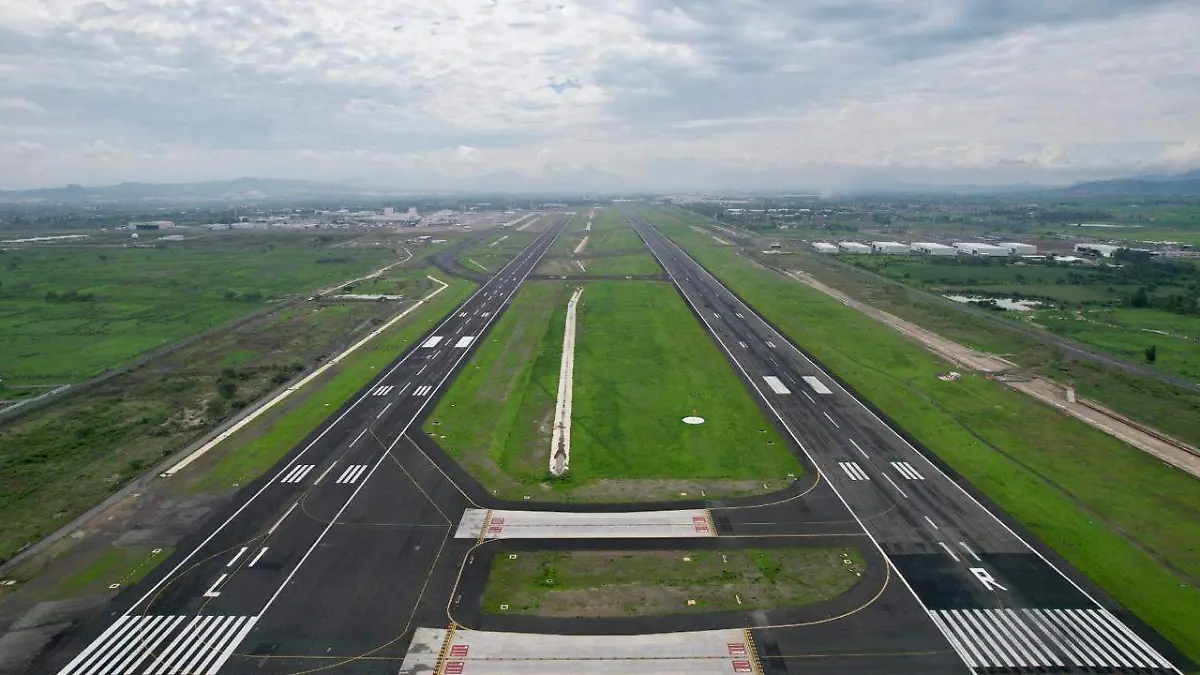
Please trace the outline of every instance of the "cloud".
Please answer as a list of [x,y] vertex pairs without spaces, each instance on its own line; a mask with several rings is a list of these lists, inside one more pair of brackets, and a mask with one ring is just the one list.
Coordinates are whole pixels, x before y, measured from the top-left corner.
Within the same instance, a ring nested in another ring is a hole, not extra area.
[[1163,149],[1161,157],[1166,164],[1177,167],[1188,168],[1200,166],[1200,138],[1193,138],[1178,144],[1171,145]]
[[955,180],[962,169],[1066,182],[1087,174],[1191,162],[1188,140],[1200,126],[1199,3],[1168,0],[927,0],[816,0],[789,3],[776,0],[499,0],[428,0],[419,4],[361,0],[352,7],[330,0],[238,0],[232,3],[195,3],[184,0],[44,0],[0,4],[0,148],[28,142],[42,147],[39,173],[0,163],[0,174],[12,181],[68,182],[231,177],[243,173],[328,180],[371,178],[404,187],[416,179],[425,187],[451,186],[492,172],[526,177],[533,185],[555,165],[617,176],[631,186],[822,179],[833,165],[903,178],[912,169],[934,180]]

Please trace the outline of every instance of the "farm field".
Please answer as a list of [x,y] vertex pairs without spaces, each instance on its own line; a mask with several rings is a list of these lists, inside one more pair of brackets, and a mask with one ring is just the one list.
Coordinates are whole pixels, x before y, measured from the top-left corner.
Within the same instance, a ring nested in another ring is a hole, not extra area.
[[38,247],[7,249],[0,254],[0,327],[6,343],[0,354],[0,377],[8,387],[76,382],[99,374],[153,348],[160,347],[264,307],[264,303],[298,293],[309,292],[364,273],[398,258],[392,248],[331,248],[340,238],[308,233],[265,237],[261,235],[211,237],[149,247]]
[[[0,561],[9,559],[20,548],[43,537],[178,450],[212,430],[226,418],[367,334],[408,304],[348,301],[304,303],[291,306],[160,357],[85,391],[74,393],[46,408],[24,413],[0,426],[0,445],[9,450],[0,456],[5,489],[0,492]],[[430,302],[248,427],[196,464],[197,469],[219,468],[195,489],[228,490],[236,481],[255,476],[328,415],[326,403],[337,405],[361,386],[386,362],[469,292],[471,284],[458,280]],[[426,270],[418,268],[408,274],[424,276]]]
[[760,549],[637,551],[521,551],[513,559],[508,555],[495,555],[481,607],[485,613],[572,617],[630,617],[795,607],[833,599],[856,585],[866,565],[855,549],[774,548]]
[[1146,349],[1154,349],[1156,367],[1200,382],[1200,317],[1184,316],[1147,308],[1139,309],[1116,308],[1078,311],[1058,310],[1045,310],[1033,312],[1030,320],[1049,331],[1130,360],[1146,362]]
[[[950,385],[936,378],[949,367],[890,329],[824,295],[745,260],[736,250],[718,244],[662,211],[649,211],[646,216],[739,294],[858,391],[869,392],[873,403],[964,477],[1193,659],[1200,655],[1200,550],[1193,543],[1200,540],[1200,483],[1189,476],[999,384],[971,374]],[[849,332],[857,336],[852,345],[841,339]]]
[[[595,501],[664,499],[720,494],[751,494],[778,489],[802,469],[772,425],[768,423],[732,370],[669,284],[624,281],[587,283],[579,307],[574,374],[571,469],[567,475],[552,480],[548,471],[550,427],[556,393],[566,299],[572,286],[550,283],[527,284],[497,325],[491,340],[477,353],[439,405],[424,429],[489,487],[510,498],[534,493],[538,498]],[[680,421],[691,414],[706,418],[706,423],[692,427]]]

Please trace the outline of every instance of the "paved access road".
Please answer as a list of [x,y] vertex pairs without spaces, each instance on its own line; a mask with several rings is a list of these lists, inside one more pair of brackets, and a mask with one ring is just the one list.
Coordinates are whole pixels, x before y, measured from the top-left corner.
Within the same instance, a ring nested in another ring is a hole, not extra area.
[[627,212],[628,218],[747,383],[783,425],[888,560],[935,626],[967,666],[979,669],[1004,668],[1011,672],[1037,672],[1036,668],[1057,668],[1067,672],[1089,672],[1104,668],[1124,668],[1139,672],[1174,672],[1171,663],[1063,571],[886,424],[669,239],[640,217]]

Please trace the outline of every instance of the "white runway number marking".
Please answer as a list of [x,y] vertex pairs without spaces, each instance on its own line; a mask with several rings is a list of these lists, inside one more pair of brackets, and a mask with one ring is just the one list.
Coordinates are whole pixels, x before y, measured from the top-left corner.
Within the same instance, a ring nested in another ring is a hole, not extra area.
[[295,466],[282,478],[280,482],[285,483],[300,483],[316,466],[312,464],[301,464]]
[[214,675],[225,663],[256,622],[258,617],[246,616],[148,616],[122,616],[63,669],[57,675],[110,675],[139,673],[143,675]]
[[925,480],[924,476],[918,472],[907,462],[898,462],[894,461],[890,463],[902,476],[910,480]]
[[870,478],[856,462],[851,461],[849,462],[838,462],[839,465],[852,481],[861,481],[870,480]]
[[1092,669],[1109,668],[1173,669],[1170,663],[1109,612],[1102,609],[989,609],[985,610],[942,610],[930,612],[934,622],[953,647],[971,668],[1061,668],[1068,666]]
[[347,467],[335,482],[337,484],[355,484],[368,467],[366,464],[355,464]]

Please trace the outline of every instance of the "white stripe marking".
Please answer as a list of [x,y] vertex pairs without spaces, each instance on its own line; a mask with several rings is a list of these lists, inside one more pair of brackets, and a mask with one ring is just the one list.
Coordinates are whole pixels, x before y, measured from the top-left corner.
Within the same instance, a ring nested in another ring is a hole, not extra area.
[[226,565],[227,568],[232,567],[236,562],[248,549],[248,547],[241,547],[240,549]]
[[158,656],[144,672],[147,675],[154,673],[160,673],[163,671],[157,667],[161,664],[164,667],[168,665],[167,661],[174,655],[177,654],[176,649],[192,632],[195,627],[206,618],[199,616],[195,616]]
[[764,376],[763,379],[775,394],[783,395],[790,394],[791,390],[776,376]]
[[475,337],[474,335],[467,335],[462,337],[455,343],[454,348],[466,348],[474,341]]
[[172,675],[176,675],[184,671],[185,666],[189,664],[193,656],[198,650],[202,650],[209,636],[221,626],[225,621],[227,617],[213,617],[212,621],[208,622],[208,625],[199,631],[195,639],[187,646],[186,650],[182,652],[181,656],[170,668],[168,672]]
[[438,334],[427,339],[421,346],[423,348],[432,348],[437,346],[444,338]]
[[204,597],[215,598],[220,596],[220,592],[216,590],[227,577],[227,574],[221,574],[217,580],[203,595]]
[[900,493],[903,498],[908,499],[908,495],[900,488],[888,474],[883,473],[884,478]]
[[852,439],[848,439],[849,441],[855,448],[864,458],[869,458],[868,454]]
[[841,467],[851,479],[857,481],[870,480],[870,477],[854,462],[838,462]]
[[210,616],[201,616],[199,622],[193,626],[189,626],[187,631],[179,637],[183,640],[173,651],[166,654],[167,659],[156,672],[158,675],[162,675],[169,672],[173,672],[172,667],[177,668],[178,663],[185,654],[189,652],[192,644],[198,635],[202,633],[207,626],[216,617]]
[[979,656],[974,651],[973,646],[968,653],[966,646],[970,643],[964,639],[961,640],[955,629],[951,627],[949,622],[937,612],[934,612],[929,614],[939,630],[969,667],[973,669],[979,667],[980,662],[976,660]]
[[[992,636],[975,621],[973,616],[968,611],[961,611],[966,624],[971,626],[980,637],[991,647],[993,659],[997,661],[1002,665],[1006,667],[1012,667],[1016,664],[1009,656],[992,638]],[[961,610],[951,610],[958,613]]]
[[250,618],[242,627],[241,629],[225,647],[219,658],[205,671],[205,675],[215,675],[233,653],[237,646],[241,643],[257,621],[259,617],[255,616]]
[[298,501],[293,503],[293,504],[273,526],[268,530],[267,534],[269,535],[273,533],[292,512],[298,505]]
[[1046,665],[1051,665],[1062,667],[1063,663],[1057,656],[1038,636],[1035,630],[1021,620],[1020,616],[1013,609],[992,610],[1011,625],[1016,632],[1022,637],[1032,650],[1040,654]]
[[130,619],[129,615],[120,617],[59,672],[59,675],[69,675],[76,667],[89,658],[92,652],[102,645],[104,645],[110,636],[117,632]]
[[336,459],[314,480],[314,486],[319,484],[333,468],[337,463]]
[[262,547],[249,563],[246,567],[253,567],[265,554],[268,551],[269,547]]
[[176,617],[165,617],[169,620],[162,623],[153,636],[145,643],[145,647],[133,655],[133,658],[128,661],[119,672],[123,675],[129,675],[135,671],[138,665],[153,654],[159,645],[168,638],[185,617],[178,616]]
[[377,419],[381,418],[388,410],[391,406],[393,402],[390,402],[377,414],[376,419]]
[[745,342],[739,341],[738,343],[740,347],[744,349],[748,346]]
[[840,429],[840,425],[827,413],[829,412],[823,412],[823,414],[827,419],[831,423],[837,428]]
[[947,544],[943,542],[939,541],[938,544],[955,562],[961,562],[961,560]]
[[817,378],[813,376],[802,376],[802,379],[817,393],[823,395],[829,395],[833,393],[826,385]]
[[924,518],[934,530],[939,530],[939,528],[928,516],[924,516]]
[[802,392],[807,399],[811,402],[815,404],[816,403],[815,399],[807,392],[806,391]]
[[215,621],[210,629],[197,643],[194,657],[178,667],[182,673],[194,673],[199,663],[208,661],[212,656],[211,652],[216,645],[223,641],[222,638],[230,627],[240,622],[241,618],[229,616],[231,617],[222,617]]
[[365,429],[357,435],[348,447],[353,447],[366,433],[368,429]]
[[766,345],[771,348],[773,349],[777,347],[776,346],[773,342],[769,341],[766,341]]
[[109,649],[85,669],[89,672],[103,672],[113,663],[121,659],[131,650],[136,648],[137,642],[150,623],[150,619],[142,616],[139,621],[134,622],[128,629],[123,631],[118,640],[111,644]]
[[224,645],[230,640],[236,636],[239,628],[243,622],[248,620],[248,617],[236,617],[234,621],[230,622],[224,627],[219,635],[214,635],[207,646],[205,654],[186,669],[187,673],[203,672],[204,668],[220,654]]
[[999,621],[998,616],[990,611],[980,610],[972,610],[972,614],[978,619],[980,623],[990,629],[997,639],[1015,658],[1017,663],[1021,665],[1042,665],[1041,661],[1033,654],[1027,651],[1025,647],[1008,628],[1005,624]]
[[965,542],[960,541],[958,545],[976,561],[981,561],[981,558],[971,549],[968,546]]

